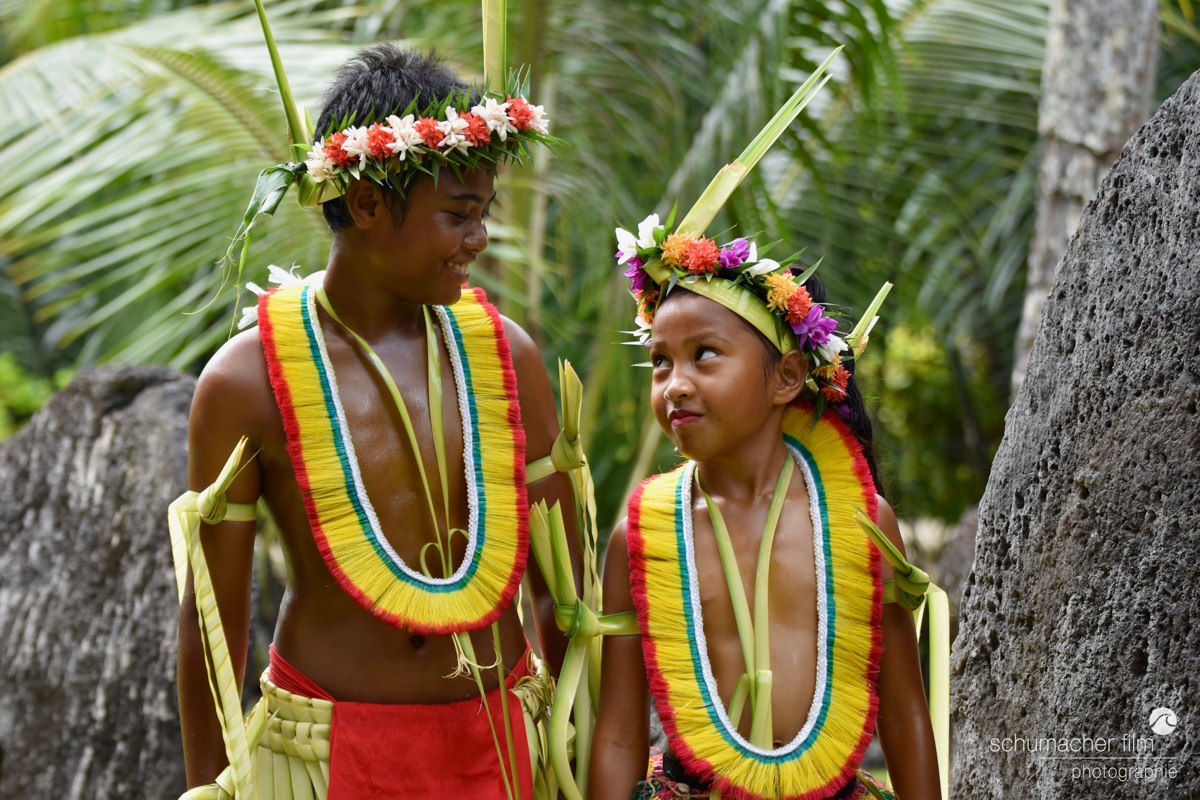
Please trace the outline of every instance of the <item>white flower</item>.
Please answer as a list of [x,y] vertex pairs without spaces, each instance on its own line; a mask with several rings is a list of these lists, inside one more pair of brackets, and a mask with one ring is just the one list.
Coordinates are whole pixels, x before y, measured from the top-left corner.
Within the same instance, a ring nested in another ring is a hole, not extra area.
[[756,242],[751,242],[749,252],[745,264],[752,264],[758,262]]
[[311,147],[305,162],[308,172],[318,183],[333,177],[336,164],[331,160],[327,158],[323,147],[324,139]]
[[403,161],[408,153],[425,142],[415,129],[414,124],[415,120],[413,115],[409,114],[402,118],[395,115],[387,116],[387,123],[393,135],[394,141],[388,145],[389,149]]
[[633,234],[621,228],[617,228],[615,232],[620,253],[618,260],[618,265],[623,265],[636,255],[637,241]]
[[818,353],[825,362],[833,362],[835,354],[845,351],[848,347],[846,343],[842,338],[831,334],[826,344],[818,347]]
[[467,121],[458,116],[457,110],[452,106],[447,106],[445,113],[445,120],[438,122],[438,127],[443,134],[443,139],[436,144],[439,148],[464,150],[470,146],[463,132],[469,127]]
[[776,271],[780,268],[780,264],[776,261],[769,259],[764,259],[753,266],[744,271],[751,276],[757,276]]
[[471,107],[471,113],[483,119],[486,123],[490,132],[497,132],[501,142],[506,141],[507,133],[514,133],[518,130],[507,115],[509,102],[500,103],[493,98],[485,98],[482,104]]
[[533,115],[530,124],[531,129],[539,133],[544,135],[548,134],[548,118],[545,113],[543,105],[529,105]]
[[655,248],[656,244],[654,237],[654,229],[660,226],[659,216],[656,214],[651,214],[644,219],[638,226],[638,238],[636,243],[638,247],[645,249]]
[[242,315],[237,325],[238,329],[242,330],[252,325],[256,325],[258,321],[258,310],[257,305],[252,305],[242,308]]
[[347,154],[359,157],[359,169],[365,166],[368,155],[368,149],[367,138],[368,128],[361,126],[352,126],[345,131],[347,137],[342,144],[342,148]]

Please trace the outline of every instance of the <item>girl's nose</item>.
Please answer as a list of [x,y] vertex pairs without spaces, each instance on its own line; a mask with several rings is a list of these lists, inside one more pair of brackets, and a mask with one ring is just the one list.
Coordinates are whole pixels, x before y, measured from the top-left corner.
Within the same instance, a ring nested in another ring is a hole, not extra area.
[[472,253],[477,254],[485,250],[488,245],[488,235],[485,223],[482,219],[473,222],[463,242],[464,248]]
[[688,379],[678,370],[673,370],[668,380],[664,389],[664,397],[671,402],[677,404],[682,400],[686,399],[694,395],[694,387]]

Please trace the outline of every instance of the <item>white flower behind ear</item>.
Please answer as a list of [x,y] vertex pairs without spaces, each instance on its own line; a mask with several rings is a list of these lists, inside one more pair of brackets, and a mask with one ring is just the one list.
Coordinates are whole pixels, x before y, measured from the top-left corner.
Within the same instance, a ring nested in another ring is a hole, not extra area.
[[638,244],[633,234],[626,230],[621,228],[616,228],[615,232],[620,253],[618,260],[618,265],[623,265],[636,254]]
[[847,343],[840,337],[831,334],[826,344],[818,347],[818,353],[824,361],[832,362],[836,354],[845,351],[848,347]]

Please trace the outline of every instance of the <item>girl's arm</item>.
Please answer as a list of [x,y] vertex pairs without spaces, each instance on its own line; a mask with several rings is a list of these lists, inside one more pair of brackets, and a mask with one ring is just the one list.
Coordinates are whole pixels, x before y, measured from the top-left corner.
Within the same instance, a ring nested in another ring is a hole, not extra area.
[[[876,724],[887,766],[889,782],[901,800],[940,800],[940,786],[935,746],[921,674],[916,633],[912,613],[896,602],[883,605],[882,623],[884,647],[878,680],[879,709]],[[894,514],[889,504],[880,496],[878,526],[903,554],[904,545]],[[892,579],[892,567],[885,560],[882,565],[883,581]]]
[[[600,698],[593,743],[588,792],[590,800],[629,800],[637,782],[646,778],[649,744],[649,693],[643,659],[641,635],[604,637]],[[604,612],[608,614],[633,610],[626,542],[626,522],[622,521],[616,527],[609,541],[603,577]]]

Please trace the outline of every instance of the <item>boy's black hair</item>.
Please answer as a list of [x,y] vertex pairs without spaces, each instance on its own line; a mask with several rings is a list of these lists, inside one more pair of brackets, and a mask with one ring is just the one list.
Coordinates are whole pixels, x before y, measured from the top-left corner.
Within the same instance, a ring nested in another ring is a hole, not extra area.
[[[418,109],[456,93],[467,91],[469,87],[434,50],[402,49],[384,42],[362,50],[340,67],[333,83],[325,93],[322,111],[317,121],[314,133],[318,140],[330,133],[330,127],[352,116],[355,126],[383,120],[390,114],[403,112],[415,99]],[[404,185],[380,189],[397,225],[401,222],[406,212],[406,194],[426,175],[418,170],[406,170]],[[330,230],[336,232],[354,224],[343,196],[322,203],[322,210]]]
[[[855,360],[848,360],[842,364],[850,374],[845,401],[831,405],[842,418],[860,444],[878,494],[884,497],[884,491],[875,456],[873,442],[873,429],[864,398],[854,378]],[[756,335],[763,347],[763,365],[765,374],[770,376],[772,368],[782,359],[782,352],[751,323],[740,315],[735,315],[744,328]],[[826,288],[814,274],[803,285],[815,305],[826,301]],[[696,294],[678,285],[659,303],[658,309],[677,293]]]

